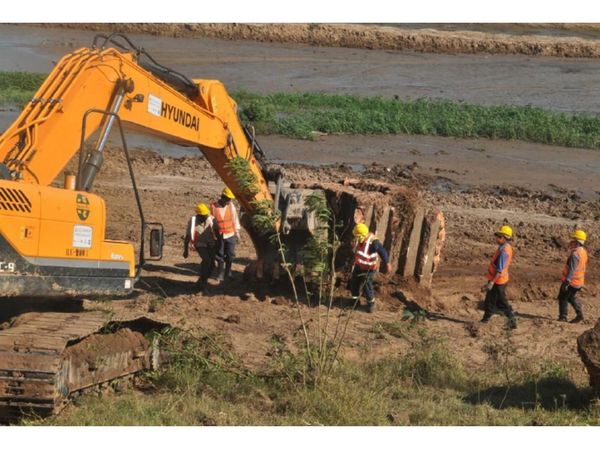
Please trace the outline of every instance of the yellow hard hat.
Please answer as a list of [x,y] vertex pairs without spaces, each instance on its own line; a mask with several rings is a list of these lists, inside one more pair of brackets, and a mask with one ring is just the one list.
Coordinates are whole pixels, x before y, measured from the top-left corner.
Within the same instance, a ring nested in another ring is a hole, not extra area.
[[576,230],[571,234],[571,238],[580,241],[586,241],[587,237],[586,233],[582,230]]
[[363,223],[359,223],[354,227],[353,231],[353,235],[356,237],[365,237],[368,235],[369,231],[368,226]]
[[198,203],[196,206],[196,211],[198,215],[205,216],[209,215],[210,213],[209,209],[207,205],[203,203]]
[[509,239],[511,239],[513,235],[513,231],[511,227],[507,225],[504,225],[494,234],[503,236]]
[[222,192],[222,195],[226,197],[227,198],[231,199],[235,199],[235,196],[231,190],[227,187],[225,187]]

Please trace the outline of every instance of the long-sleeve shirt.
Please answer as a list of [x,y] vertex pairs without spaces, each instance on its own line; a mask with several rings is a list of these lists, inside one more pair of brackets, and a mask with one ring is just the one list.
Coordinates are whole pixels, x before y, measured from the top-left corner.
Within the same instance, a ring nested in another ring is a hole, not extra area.
[[386,250],[381,242],[377,239],[376,239],[371,243],[371,247],[373,251],[377,252],[381,260],[384,264],[388,264],[389,262],[389,256]]
[[497,273],[499,273],[503,271],[506,266],[508,262],[509,257],[507,251],[506,253],[505,248],[507,244],[505,243],[500,246],[500,250],[498,256],[495,261],[495,266]]
[[576,252],[572,252],[567,261],[568,272],[567,273],[565,281],[569,283],[572,281],[574,274],[575,271],[578,266],[579,262],[579,256]]
[[215,244],[216,240],[216,233],[215,231],[216,221],[213,216],[209,216],[204,220],[200,219],[203,216],[195,215],[195,226],[193,231],[192,228],[192,223],[193,217],[187,222],[186,233],[184,244],[184,248],[188,248],[192,242],[192,230],[194,233],[193,246],[197,248],[210,246]]

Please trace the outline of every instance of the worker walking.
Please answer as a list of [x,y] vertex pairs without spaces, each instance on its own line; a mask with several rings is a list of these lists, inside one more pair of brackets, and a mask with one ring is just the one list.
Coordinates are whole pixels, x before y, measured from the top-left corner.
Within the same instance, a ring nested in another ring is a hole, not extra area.
[[183,257],[187,259],[190,250],[196,250],[201,259],[201,263],[200,276],[196,284],[200,290],[204,290],[208,282],[208,280],[214,268],[216,250],[217,238],[215,230],[214,218],[210,214],[208,206],[203,203],[198,203],[196,207],[196,214],[188,222],[184,245]]
[[362,290],[366,298],[367,302],[367,309],[369,313],[375,312],[375,295],[373,283],[373,279],[379,268],[379,257],[386,266],[387,274],[392,272],[388,254],[384,247],[374,234],[370,232],[368,227],[363,222],[355,226],[353,230],[353,234],[356,239],[354,250],[354,263],[350,285],[353,301],[358,302]]
[[231,268],[235,252],[236,243],[240,236],[240,224],[237,211],[232,201],[235,197],[233,193],[229,188],[225,187],[219,200],[211,205],[211,211],[217,223],[217,250],[216,257],[218,264],[218,274],[217,279],[221,281],[231,276]]
[[569,245],[570,253],[562,272],[561,277],[561,284],[558,296],[559,306],[559,321],[567,322],[568,312],[568,305],[571,304],[576,312],[576,316],[570,323],[577,323],[584,320],[582,308],[577,296],[579,292],[584,285],[585,274],[587,266],[588,254],[584,246],[587,236],[583,230],[576,230],[571,235],[571,240]]
[[513,251],[511,243],[513,235],[513,229],[505,224],[495,234],[498,245],[498,247],[491,260],[488,269],[487,282],[482,288],[482,292],[486,292],[485,305],[485,312],[481,322],[487,323],[496,312],[501,312],[507,316],[509,328],[515,329],[517,324],[513,312],[506,295],[506,288],[509,281],[509,268],[512,262],[513,256]]

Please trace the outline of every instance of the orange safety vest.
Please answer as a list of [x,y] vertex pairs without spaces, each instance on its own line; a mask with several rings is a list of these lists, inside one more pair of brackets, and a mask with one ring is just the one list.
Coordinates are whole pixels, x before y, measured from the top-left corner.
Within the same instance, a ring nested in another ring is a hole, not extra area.
[[561,281],[566,281],[567,276],[569,272],[569,259],[573,256],[571,255],[577,254],[579,258],[578,263],[573,273],[570,285],[576,288],[581,288],[584,284],[585,275],[587,264],[588,258],[588,254],[585,248],[580,246],[572,251],[563,269],[561,277]]
[[211,204],[211,210],[212,214],[217,221],[218,225],[218,233],[222,235],[231,233],[235,233],[235,223],[233,210],[234,206],[232,203],[230,203],[224,207],[215,202],[216,203]]
[[360,268],[364,270],[376,270],[378,266],[378,256],[377,252],[369,253],[371,245],[371,243],[377,238],[373,233],[369,233],[366,239],[361,243],[357,241],[357,242],[354,248],[354,264]]
[[508,243],[498,247],[489,264],[487,277],[488,281],[492,281],[497,273],[496,266],[495,264],[500,255],[503,249],[507,253],[508,257],[506,264],[499,276],[495,282],[498,285],[502,285],[508,283],[509,279],[509,267],[512,261],[513,253],[512,246]]

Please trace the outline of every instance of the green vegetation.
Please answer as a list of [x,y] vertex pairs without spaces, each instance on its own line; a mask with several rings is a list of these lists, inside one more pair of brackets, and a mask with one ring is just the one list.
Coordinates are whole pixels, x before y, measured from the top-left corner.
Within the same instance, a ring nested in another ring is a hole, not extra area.
[[10,104],[13,105],[22,105],[31,99],[35,92],[44,80],[46,75],[33,73],[21,72],[0,72],[0,105]]
[[546,111],[540,108],[515,106],[480,106],[452,101],[421,99],[413,101],[405,101],[375,97],[362,97],[347,95],[333,95],[316,93],[259,95],[246,92],[239,92],[235,95],[243,109],[243,116],[254,124],[260,134],[277,134],[306,139],[317,133],[333,134],[338,133],[372,135],[403,133],[468,138],[515,139],[534,142],[575,147],[600,148],[600,118],[585,114],[571,115]]
[[[488,366],[485,370],[469,371],[449,351],[444,342],[429,335],[421,322],[403,321],[391,324],[381,324],[380,329],[401,330],[408,347],[406,353],[371,362],[340,361],[329,375],[316,385],[307,386],[300,381],[303,364],[281,340],[273,339],[271,369],[259,373],[246,369],[233,355],[224,338],[195,331],[195,335],[170,332],[163,336],[163,344],[172,354],[171,364],[161,371],[145,376],[143,391],[84,395],[57,417],[45,420],[27,420],[28,425],[266,425],[318,425],[545,425],[600,424],[600,405],[592,401],[589,389],[574,384],[568,371],[551,360],[524,361],[511,349],[510,336],[490,346]],[[364,348],[360,361],[367,361],[368,348]],[[400,339],[382,331],[385,339]]]
[[[374,135],[403,133],[468,138],[482,138],[513,139],[548,144],[587,148],[600,148],[600,117],[587,114],[572,115],[547,111],[540,108],[525,106],[481,106],[452,101],[424,99],[408,101],[378,97],[365,97],[316,93],[278,93],[267,95],[239,91],[231,94],[240,104],[243,118],[255,126],[259,134],[276,134],[303,139],[310,139],[319,134],[351,134]],[[0,72],[0,104],[12,104],[21,105],[27,102],[44,79],[44,75],[21,72]]]

